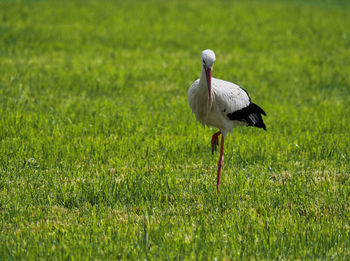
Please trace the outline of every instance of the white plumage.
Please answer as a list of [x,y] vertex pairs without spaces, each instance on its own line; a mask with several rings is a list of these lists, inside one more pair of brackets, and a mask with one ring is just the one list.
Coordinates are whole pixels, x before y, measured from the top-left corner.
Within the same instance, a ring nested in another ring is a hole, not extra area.
[[248,106],[250,102],[249,97],[246,92],[237,85],[233,83],[218,79],[212,77],[212,105],[210,106],[208,98],[208,94],[202,95],[201,90],[205,84],[201,84],[203,81],[198,80],[193,83],[188,92],[188,96],[189,104],[198,121],[205,125],[211,125],[221,130],[224,135],[232,131],[234,127],[245,124],[239,121],[231,120],[227,117],[227,113],[237,111]]
[[213,126],[221,130],[212,136],[212,152],[217,148],[219,135],[222,134],[220,159],[218,165],[217,190],[219,190],[219,186],[221,170],[223,159],[223,152],[224,138],[228,132],[232,132],[233,128],[242,125],[253,126],[265,129],[265,125],[260,114],[266,115],[264,111],[257,105],[251,102],[248,93],[237,85],[233,83],[211,77],[213,65],[216,59],[214,52],[211,50],[204,50],[202,53],[202,69],[200,78],[193,83],[188,91],[188,101],[190,106],[198,121],[205,125]]

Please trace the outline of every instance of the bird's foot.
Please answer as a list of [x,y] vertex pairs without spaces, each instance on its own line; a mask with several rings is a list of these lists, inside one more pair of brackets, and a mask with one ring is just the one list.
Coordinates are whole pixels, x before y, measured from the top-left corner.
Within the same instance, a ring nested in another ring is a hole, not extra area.
[[219,135],[221,135],[221,131],[218,132],[214,134],[213,135],[211,140],[212,154],[217,150],[217,146],[219,145]]

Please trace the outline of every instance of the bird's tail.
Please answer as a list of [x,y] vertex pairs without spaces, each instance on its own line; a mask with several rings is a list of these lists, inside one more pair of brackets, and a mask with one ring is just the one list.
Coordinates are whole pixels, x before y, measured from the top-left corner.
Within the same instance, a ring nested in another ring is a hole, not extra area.
[[238,121],[246,123],[249,126],[253,126],[255,127],[262,128],[266,131],[266,127],[264,123],[261,115],[266,115],[266,114],[262,108],[257,105],[253,103],[251,103],[246,107],[232,113],[226,115],[230,118],[229,119]]
[[251,112],[245,120],[246,120],[249,126],[253,126],[255,127],[262,128],[266,131],[266,127],[261,115],[265,115],[266,117],[266,114],[262,108],[257,105],[253,103],[250,104],[251,108]]

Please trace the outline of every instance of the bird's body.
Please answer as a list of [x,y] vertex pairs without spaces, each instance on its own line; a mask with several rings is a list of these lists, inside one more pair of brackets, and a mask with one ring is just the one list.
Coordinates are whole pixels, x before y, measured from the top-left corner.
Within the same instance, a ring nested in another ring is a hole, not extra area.
[[213,126],[221,130],[212,136],[212,153],[218,144],[218,136],[222,133],[221,149],[218,174],[217,189],[219,188],[221,169],[223,158],[223,148],[224,138],[228,132],[232,132],[233,128],[244,125],[249,126],[254,126],[267,130],[260,114],[266,115],[264,111],[257,105],[252,102],[247,92],[236,84],[211,77],[212,68],[215,60],[215,54],[210,50],[206,50],[202,52],[202,70],[200,78],[193,83],[188,91],[188,101],[190,106],[198,121],[204,125]]
[[207,126],[213,126],[221,130],[221,132],[225,135],[230,132],[237,126],[245,125],[245,122],[235,120],[231,120],[227,115],[250,105],[250,99],[246,92],[237,85],[236,84],[218,79],[212,78],[212,106],[209,105],[208,96],[201,95],[201,88],[199,79],[193,83],[188,92],[189,104],[198,121]]

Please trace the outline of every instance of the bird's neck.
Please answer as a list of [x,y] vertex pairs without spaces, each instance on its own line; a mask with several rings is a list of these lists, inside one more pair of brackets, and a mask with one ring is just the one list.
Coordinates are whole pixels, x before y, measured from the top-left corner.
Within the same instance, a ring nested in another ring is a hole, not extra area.
[[[208,102],[208,110],[210,110],[212,104],[209,104],[209,98],[208,100],[209,95],[208,84],[207,80],[206,71],[203,65],[202,67],[200,79],[199,85],[200,87],[200,91],[199,91],[201,96],[206,98]],[[213,90],[211,87],[211,96],[213,96]]]
[[202,66],[201,74],[200,79],[200,84],[202,91],[206,93],[207,97],[208,95],[208,85],[207,81],[206,72],[204,66]]
[[200,78],[200,83],[201,87],[207,91],[208,93],[208,87],[207,83],[206,72],[204,66],[202,66],[202,68]]

